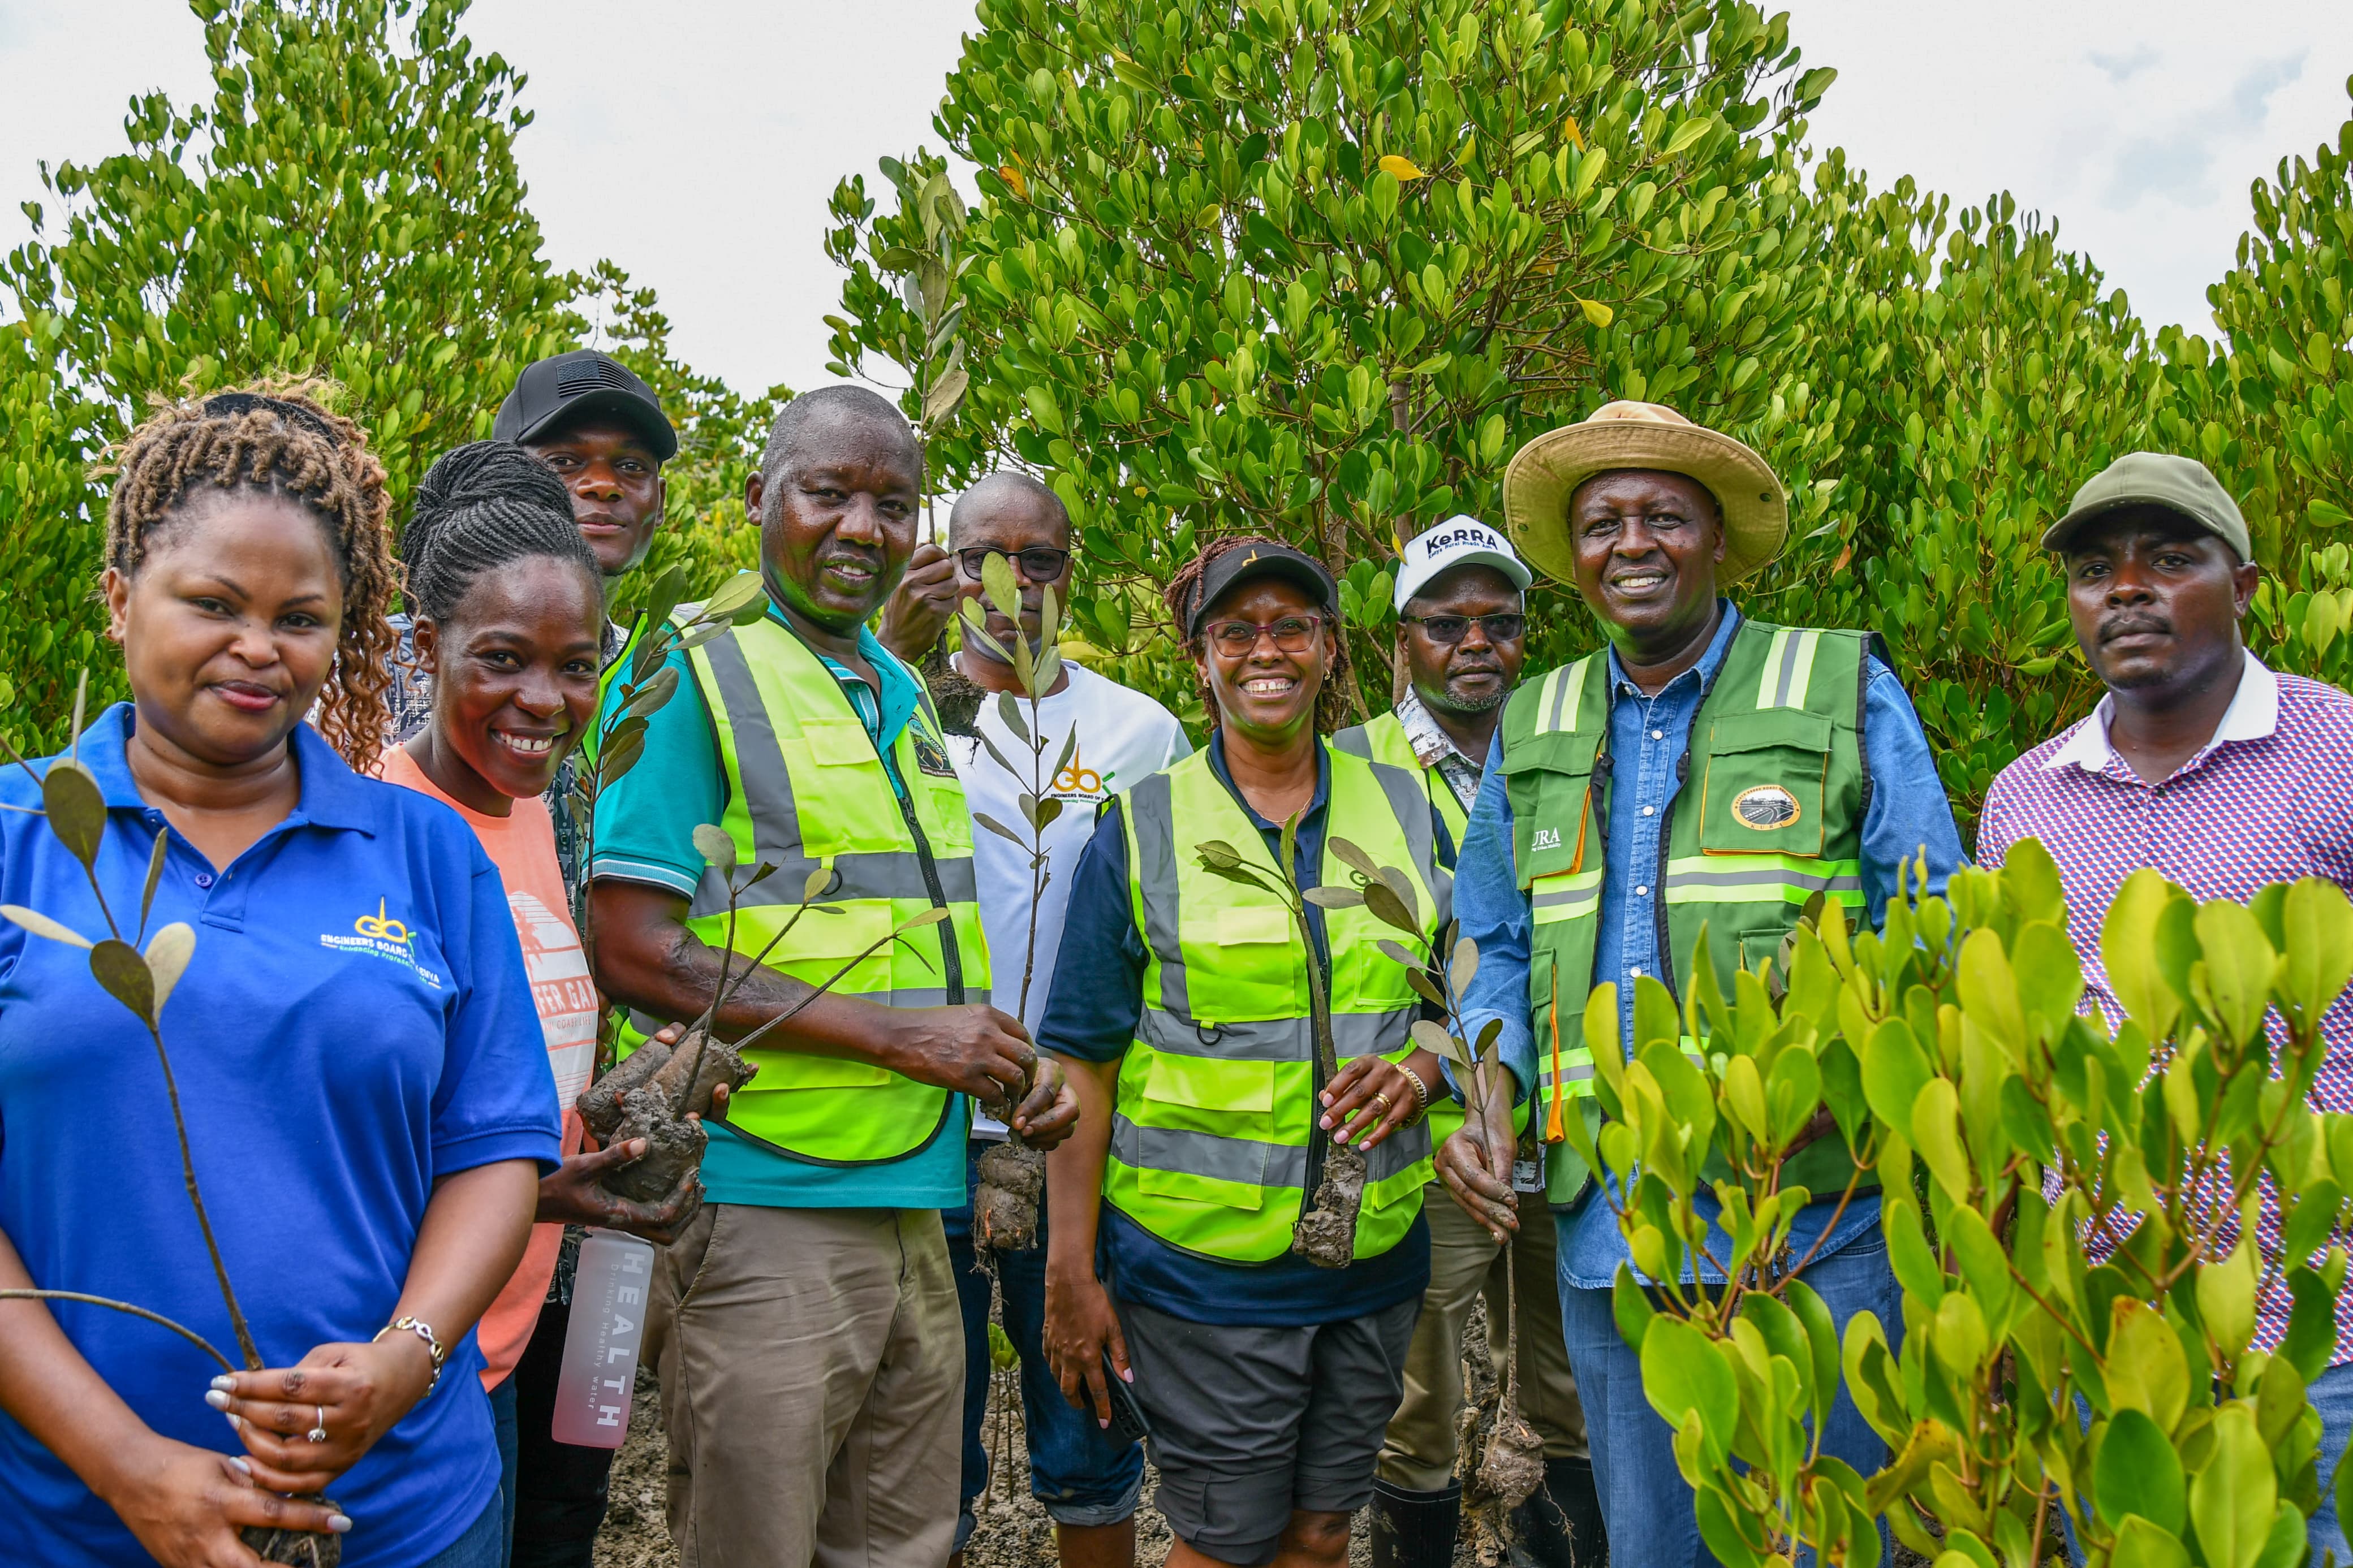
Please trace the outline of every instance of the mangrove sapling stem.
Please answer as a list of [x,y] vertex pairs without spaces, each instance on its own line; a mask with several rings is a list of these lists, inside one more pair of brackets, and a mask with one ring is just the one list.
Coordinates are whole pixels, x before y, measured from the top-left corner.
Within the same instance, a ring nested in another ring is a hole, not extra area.
[[174,1076],[158,1027],[150,1021],[148,1030],[163,1070],[184,1169],[184,1178],[240,1351],[247,1362],[247,1371],[259,1371],[265,1366],[231,1285],[198,1184]]
[[234,1373],[239,1369],[208,1341],[191,1329],[169,1318],[133,1304],[97,1295],[75,1291],[35,1289],[0,1289],[0,1300],[73,1301],[113,1310],[151,1321],[174,1332],[204,1351],[227,1373]]

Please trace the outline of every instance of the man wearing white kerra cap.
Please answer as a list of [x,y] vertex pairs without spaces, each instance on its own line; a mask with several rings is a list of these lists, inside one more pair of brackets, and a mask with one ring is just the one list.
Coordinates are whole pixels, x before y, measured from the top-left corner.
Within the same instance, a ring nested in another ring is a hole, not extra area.
[[[1640,1362],[1613,1322],[1610,1286],[1630,1259],[1612,1210],[1565,1135],[1567,1117],[1600,1122],[1583,1017],[1594,985],[1614,984],[1620,1041],[1630,1038],[1638,987],[1680,998],[1702,963],[1729,997],[1738,971],[1769,961],[1816,894],[1875,929],[1905,861],[1925,858],[1928,888],[1938,891],[1961,856],[1955,825],[1915,713],[1869,633],[1776,626],[1747,618],[1720,593],[1777,556],[1788,531],[1785,490],[1767,463],[1746,446],[1655,405],[1620,402],[1529,442],[1507,468],[1502,493],[1513,541],[1535,568],[1573,584],[1599,622],[1607,647],[1522,685],[1506,706],[1459,858],[1453,908],[1482,957],[1463,1009],[1471,1031],[1500,1018],[1502,1052],[1546,1141],[1548,1215],[1514,1213],[1513,1133],[1500,1109],[1449,1138],[1436,1162],[1451,1196],[1498,1233],[1549,1219],[1556,1230],[1563,1332],[1583,1407],[1613,1568],[1687,1568],[1708,1560],[1666,1425],[1642,1394]],[[1842,1136],[1819,1114],[1792,1144],[1781,1182],[1822,1195],[1797,1214],[1787,1244],[1804,1280],[1838,1322],[1868,1309],[1896,1339],[1902,1319],[1870,1173],[1841,1206],[1854,1167]],[[1822,1434],[1822,1448],[1867,1476],[1883,1463],[1886,1449],[1841,1393]]]
[[[1333,737],[1333,746],[1419,775],[1456,843],[1461,843],[1504,703],[1519,678],[1525,652],[1525,593],[1532,575],[1500,529],[1458,515],[1402,544],[1396,584],[1397,654],[1408,684],[1393,710]],[[1431,1194],[1424,1206],[1431,1232],[1431,1278],[1406,1363],[1403,1401],[1388,1427],[1377,1479],[1371,1547],[1374,1568],[1450,1568],[1461,1508],[1457,1431],[1463,1394],[1462,1333],[1473,1301],[1487,1297],[1490,1357],[1500,1378],[1505,1354],[1505,1251],[1484,1225]],[[1524,1561],[1536,1568],[1580,1568],[1603,1562],[1605,1552],[1584,1427],[1559,1327],[1552,1227],[1530,1226],[1511,1242],[1519,1303],[1518,1405],[1544,1442],[1545,1484],[1513,1520]],[[1460,1106],[1440,1098],[1429,1110],[1433,1144],[1463,1121]],[[1519,1163],[1525,1188],[1542,1191],[1532,1142]],[[1525,1101],[1514,1123],[1516,1134],[1527,1134]]]

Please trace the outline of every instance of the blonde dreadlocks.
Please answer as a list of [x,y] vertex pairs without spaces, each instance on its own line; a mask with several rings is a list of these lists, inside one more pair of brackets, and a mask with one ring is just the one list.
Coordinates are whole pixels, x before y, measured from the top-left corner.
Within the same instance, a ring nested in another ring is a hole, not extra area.
[[327,531],[337,563],[344,596],[335,663],[319,700],[318,726],[322,736],[356,771],[374,772],[386,726],[387,658],[396,642],[385,611],[401,581],[387,530],[384,468],[366,448],[365,432],[322,405],[318,382],[291,380],[162,405],[118,447],[107,519],[106,563],[126,577],[135,576],[161,538],[185,522],[182,514],[201,491],[250,490],[284,498],[311,513]]

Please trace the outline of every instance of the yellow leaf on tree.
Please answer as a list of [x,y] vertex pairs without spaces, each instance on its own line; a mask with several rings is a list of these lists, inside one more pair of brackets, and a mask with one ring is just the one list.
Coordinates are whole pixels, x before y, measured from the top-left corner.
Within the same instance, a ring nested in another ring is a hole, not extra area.
[[1026,180],[1016,167],[1008,163],[999,167],[997,171],[1017,196],[1025,199],[1027,195]]
[[1585,317],[1591,325],[1598,329],[1605,329],[1609,326],[1614,319],[1614,311],[1611,307],[1595,300],[1580,299],[1578,303]]
[[1572,116],[1564,116],[1564,129],[1568,139],[1580,153],[1586,151],[1587,143],[1581,129]]
[[1424,172],[1409,159],[1396,154],[1388,154],[1379,158],[1377,166],[1391,174],[1401,182],[1409,182],[1425,177]]

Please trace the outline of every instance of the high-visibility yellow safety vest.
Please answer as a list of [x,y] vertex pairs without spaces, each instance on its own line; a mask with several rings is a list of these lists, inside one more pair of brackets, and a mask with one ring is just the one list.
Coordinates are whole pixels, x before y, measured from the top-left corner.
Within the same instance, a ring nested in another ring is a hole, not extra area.
[[[1306,951],[1288,907],[1275,896],[1202,869],[1196,846],[1219,839],[1273,878],[1264,840],[1203,750],[1120,795],[1134,915],[1148,951],[1137,1036],[1120,1063],[1103,1198],[1166,1243],[1219,1260],[1258,1264],[1284,1256],[1315,1182],[1311,1132],[1320,1113]],[[1437,866],[1433,826],[1419,777],[1343,752],[1328,752],[1329,792],[1319,883],[1352,887],[1355,877],[1330,849],[1335,836],[1351,840],[1380,865],[1404,868],[1434,930],[1447,921],[1451,881]],[[1332,1031],[1339,1060],[1377,1053],[1394,1062],[1408,1057],[1419,1002],[1400,966],[1376,945],[1398,934],[1361,908],[1324,910]],[[1368,1176],[1355,1240],[1356,1258],[1380,1256],[1408,1234],[1431,1172],[1428,1123],[1402,1127],[1366,1154]]]
[[[1367,723],[1338,731],[1330,742],[1334,749],[1408,771],[1423,781],[1427,796],[1438,811],[1460,853],[1469,816],[1449,782],[1433,768],[1425,768],[1415,752],[1398,716],[1392,710],[1377,716]],[[1433,1150],[1463,1124],[1465,1108],[1446,1092],[1443,1084],[1433,1084],[1428,1120]],[[1514,1123],[1514,1134],[1525,1131],[1531,1100],[1515,1107]]]
[[[1724,996],[1735,996],[1735,973],[1773,958],[1807,902],[1819,891],[1855,921],[1865,905],[1859,858],[1870,784],[1862,726],[1870,633],[1788,628],[1745,619],[1695,715],[1659,865],[1651,877],[1669,989],[1699,961],[1702,932]],[[1513,809],[1514,871],[1531,903],[1530,1005],[1535,1039],[1539,1110],[1553,1131],[1552,1104],[1599,1124],[1583,1018],[1592,986],[1610,795],[1609,656],[1600,651],[1521,686],[1504,709],[1503,763]],[[1787,1166],[1784,1179],[1820,1193],[1841,1190],[1852,1169],[1841,1140],[1820,1138]],[[1573,1202],[1591,1174],[1566,1142],[1548,1151],[1547,1192],[1556,1205]]]
[[[738,884],[760,862],[778,868],[738,898],[733,952],[815,985],[832,981],[831,992],[900,1008],[989,1001],[990,968],[976,901],[968,811],[927,696],[892,747],[905,798],[894,790],[874,742],[830,670],[791,630],[772,616],[723,632],[688,655],[711,717],[728,794],[721,826],[736,843]],[[755,1142],[809,1163],[857,1166],[901,1160],[930,1145],[947,1122],[953,1094],[867,1063],[754,1046],[744,1053],[758,1075],[731,1099],[725,1124]],[[691,901],[687,926],[712,948],[728,947],[728,879],[709,868]],[[832,873],[816,900],[836,913],[810,908],[770,950],[768,944],[792,918],[813,868]],[[888,941],[897,925],[935,906],[949,909],[950,919]]]

